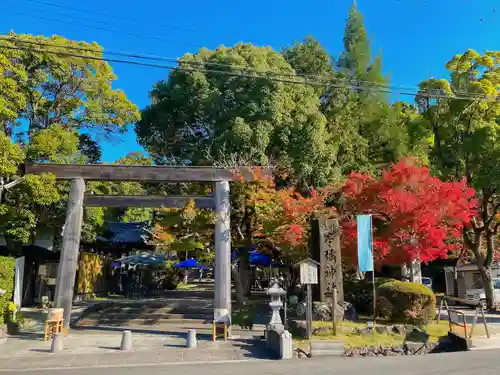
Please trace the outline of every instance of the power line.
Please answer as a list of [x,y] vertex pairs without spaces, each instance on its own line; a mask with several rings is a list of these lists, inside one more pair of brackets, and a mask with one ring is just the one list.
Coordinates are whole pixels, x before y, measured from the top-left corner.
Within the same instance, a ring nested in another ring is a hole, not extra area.
[[[128,22],[129,23],[133,23],[151,26],[151,22],[129,18],[108,13],[93,11],[87,9],[83,9],[65,5],[57,4],[45,1],[37,0],[24,0],[27,2],[35,3],[52,7],[90,14],[93,14],[109,18],[113,18]],[[168,29],[183,31],[188,32],[198,32],[195,30],[181,27],[169,24],[161,23],[154,23],[158,26]]]
[[[38,0],[25,0],[25,1],[73,11],[95,14],[111,18],[121,19],[130,22],[150,25],[150,22],[136,20],[125,17],[112,15],[108,13],[91,11],[84,9]],[[120,52],[103,52],[112,55],[158,61],[182,63],[179,59],[156,56],[149,56],[137,54]],[[209,62],[187,61],[182,61],[183,64],[199,66],[210,66],[227,67],[231,69],[236,69],[249,72],[266,73],[260,70],[244,67],[237,67],[227,64]],[[395,88],[401,90],[420,90],[417,86],[409,87],[411,86],[393,85],[366,80],[350,79],[343,80],[354,84],[365,83],[376,87]],[[40,16],[28,15],[30,17],[37,18],[65,24],[75,25],[83,27],[110,32],[120,32],[119,30],[99,27],[90,25],[76,24],[74,22],[64,21]],[[293,74],[273,72],[267,72],[281,76],[294,77],[299,75],[305,78],[328,79],[332,77],[324,77],[297,71]],[[178,44],[181,42],[174,40],[161,38],[148,35],[125,32],[127,35]],[[471,93],[464,90],[454,90],[454,94],[461,94],[469,97],[486,98],[485,94]],[[196,31],[166,24],[163,24],[164,27],[173,28],[184,31],[194,32]],[[104,21],[98,20],[91,20],[79,17],[81,20],[93,22],[105,23]],[[59,48],[63,48],[78,49],[75,47],[71,47],[53,46]],[[203,46],[187,43],[199,48]],[[23,13],[17,12],[11,14],[24,15]],[[40,9],[34,11],[43,12]],[[68,15],[58,13],[63,16]]]
[[163,57],[146,55],[129,52],[120,51],[116,52],[103,49],[91,48],[79,46],[69,46],[61,45],[56,43],[44,42],[39,42],[30,40],[26,40],[21,38],[2,35],[0,35],[0,40],[9,41],[15,43],[20,43],[33,45],[45,47],[50,47],[67,49],[85,52],[98,53],[126,57],[156,61],[161,61],[168,62],[179,63],[180,60],[176,58],[167,58]]
[[[102,25],[109,26],[110,24],[109,20],[104,20],[74,16],[73,14],[63,13],[55,11],[51,11],[49,15],[57,17],[57,20],[51,19],[55,22],[59,22],[64,19],[66,23],[73,19],[85,22],[96,23]],[[38,15],[25,14],[30,17],[34,17],[39,18],[38,14],[45,14],[47,10],[33,8],[29,8],[25,11],[34,12]],[[103,28],[99,26],[95,26],[86,24],[85,27],[96,28],[100,30],[112,32],[113,29]],[[136,34],[137,35],[142,37],[149,38],[149,35],[141,33]],[[18,12],[13,12],[13,14],[17,14],[22,15],[26,13]],[[178,43],[177,41],[169,40],[168,38],[164,40],[166,41],[168,40],[173,43]],[[163,33],[159,33],[160,36],[167,35]]]
[[175,44],[186,44],[194,46],[198,48],[203,47],[200,45],[183,42],[176,40],[157,37],[150,35],[134,33],[127,31],[121,31],[116,29],[74,22],[37,15],[30,14],[21,12],[10,12],[10,14],[15,15],[25,16],[33,18],[59,23],[69,25],[82,27],[88,29],[88,28],[107,32],[120,34],[124,34],[135,37],[140,38],[153,40],[163,42]]
[[[257,69],[253,69],[248,67],[237,67],[233,65],[227,64],[207,62],[191,61],[181,61],[180,59],[155,56],[151,56],[134,53],[120,52],[104,51],[100,49],[89,48],[78,46],[65,46],[54,43],[46,42],[39,42],[8,36],[0,36],[0,40],[22,43],[45,47],[50,47],[74,50],[79,51],[100,53],[117,56],[155,61],[160,61],[172,63],[198,66],[202,68],[206,66],[211,66],[228,68],[244,72],[251,72],[261,74],[271,74],[285,77],[294,78],[298,76],[309,79],[314,79],[328,81],[332,81],[332,77],[309,74],[304,74],[298,71],[294,74],[290,74],[269,70],[265,71]],[[392,85],[370,81],[351,79],[336,79],[339,81],[355,84],[357,85],[365,83],[371,86],[404,90],[418,90],[418,87],[412,87],[397,85]],[[455,91],[455,94],[465,94],[470,96],[485,97],[478,94]]]
[[[287,80],[274,77],[244,74],[225,71],[202,69],[179,67],[147,63],[118,59],[111,59],[85,55],[81,55],[63,52],[33,49],[21,47],[0,46],[0,49],[21,50],[29,52],[55,54],[53,55],[79,58],[110,62],[130,64],[133,65],[150,67],[187,72],[200,72],[210,74],[223,75],[243,78],[264,79],[271,81],[294,84],[302,84],[314,86],[323,86],[325,82],[320,83],[318,82],[307,81]],[[363,91],[382,92],[400,95],[415,96],[419,93],[417,92],[406,92],[380,88],[370,87],[356,86],[341,84],[328,83],[329,87],[340,88],[345,88]],[[436,98],[451,99],[451,97],[438,94],[433,94],[432,97]],[[469,97],[458,97],[456,96],[452,99],[472,99]]]
[[420,95],[438,99],[459,100],[471,100],[482,99],[481,102],[490,102],[494,103],[498,102],[496,99],[480,98],[472,96],[458,96],[456,95],[452,97],[436,93],[415,92],[399,91],[377,87],[356,86],[343,84],[336,84],[331,81],[323,82],[317,82],[302,80],[292,80],[260,75],[255,75],[225,71],[195,68],[189,68],[178,66],[171,66],[133,61],[120,59],[114,59],[55,51],[43,50],[13,46],[0,46],[0,49],[17,50],[25,51],[35,53],[42,53],[68,57],[87,59],[99,61],[120,63],[171,70],[186,72],[199,72],[209,74],[229,76],[242,78],[259,79],[264,79],[269,81],[276,82],[316,86],[323,86],[327,83],[329,87],[338,88],[345,88],[355,90],[373,92],[382,92],[399,95],[414,96]]
[[[159,61],[180,64],[193,65],[203,67],[205,66],[229,68],[233,70],[240,70],[245,72],[249,72],[263,74],[270,74],[294,78],[298,76],[305,78],[313,78],[325,80],[331,80],[332,77],[303,73],[299,71],[294,73],[284,73],[271,70],[261,70],[248,67],[240,67],[229,64],[183,60],[177,58],[173,58],[147,55],[121,51],[117,52],[103,50],[78,46],[65,46],[54,43],[46,42],[37,42],[14,37],[6,37],[0,35],[0,40],[10,41],[16,43],[22,43],[45,47],[52,47],[87,52],[93,52],[124,57],[148,60],[153,61]],[[390,85],[371,81],[345,79],[346,82],[361,83],[367,83],[371,85],[385,87],[391,87]],[[400,86],[391,86],[394,87],[408,89],[408,87]]]
[[[22,43],[46,47],[50,47],[74,50],[88,52],[94,52],[111,55],[145,60],[166,62],[178,64],[192,65],[204,68],[205,66],[214,67],[222,67],[244,72],[263,74],[271,74],[284,77],[293,78],[299,76],[303,78],[310,79],[322,80],[327,82],[332,81],[332,77],[310,74],[297,71],[295,74],[285,73],[269,70],[265,71],[248,67],[239,67],[229,64],[206,62],[183,60],[176,58],[147,55],[122,51],[116,52],[78,46],[63,46],[55,43],[45,42],[37,42],[9,36],[4,36],[0,35],[0,40]],[[355,85],[364,84],[374,87],[378,87],[402,90],[408,90],[421,91],[417,86],[412,86],[394,85],[365,80],[338,78],[335,80],[350,83]],[[486,98],[486,96],[478,93],[470,93],[464,90],[454,90],[454,94],[466,95],[467,97]]]

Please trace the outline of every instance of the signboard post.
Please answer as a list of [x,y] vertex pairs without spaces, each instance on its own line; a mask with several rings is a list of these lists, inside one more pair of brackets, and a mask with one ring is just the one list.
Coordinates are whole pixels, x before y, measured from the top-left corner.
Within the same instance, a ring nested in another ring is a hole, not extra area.
[[306,318],[308,335],[309,347],[309,356],[312,357],[312,317],[313,313],[312,304],[312,292],[311,285],[315,284],[314,285],[318,284],[318,269],[319,263],[318,263],[311,259],[306,259],[306,260],[299,262],[298,265],[300,268],[300,283],[307,286]]

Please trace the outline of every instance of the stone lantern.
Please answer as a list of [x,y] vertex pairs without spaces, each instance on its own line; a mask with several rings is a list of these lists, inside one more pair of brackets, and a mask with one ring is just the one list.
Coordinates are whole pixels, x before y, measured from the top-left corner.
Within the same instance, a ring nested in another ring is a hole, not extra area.
[[272,316],[270,321],[268,325],[275,327],[284,328],[282,320],[281,321],[280,311],[283,305],[282,297],[286,295],[285,290],[280,287],[277,282],[274,282],[270,288],[266,292],[266,294],[271,296],[271,301],[269,305],[272,311]]

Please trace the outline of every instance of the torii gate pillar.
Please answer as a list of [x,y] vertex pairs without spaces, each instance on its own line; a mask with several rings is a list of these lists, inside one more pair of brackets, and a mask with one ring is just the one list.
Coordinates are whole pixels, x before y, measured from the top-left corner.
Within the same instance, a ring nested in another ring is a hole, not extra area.
[[217,181],[215,189],[215,209],[216,213],[215,234],[215,287],[214,310],[214,320],[230,319],[231,315],[231,239],[230,216],[230,190],[228,181]]
[[81,178],[75,178],[72,181],[67,207],[67,211],[66,222],[63,231],[62,245],[56,283],[55,296],[56,308],[64,308],[64,327],[69,329],[72,306],[74,288],[78,261],[80,240],[82,228],[83,216],[83,203],[85,188],[85,181]]

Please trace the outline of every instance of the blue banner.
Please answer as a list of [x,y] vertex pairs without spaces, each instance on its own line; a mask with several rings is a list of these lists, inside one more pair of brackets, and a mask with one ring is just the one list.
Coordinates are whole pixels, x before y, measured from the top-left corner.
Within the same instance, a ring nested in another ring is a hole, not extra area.
[[358,262],[360,272],[370,272],[374,270],[374,266],[372,248],[372,222],[371,215],[357,215],[357,240]]

